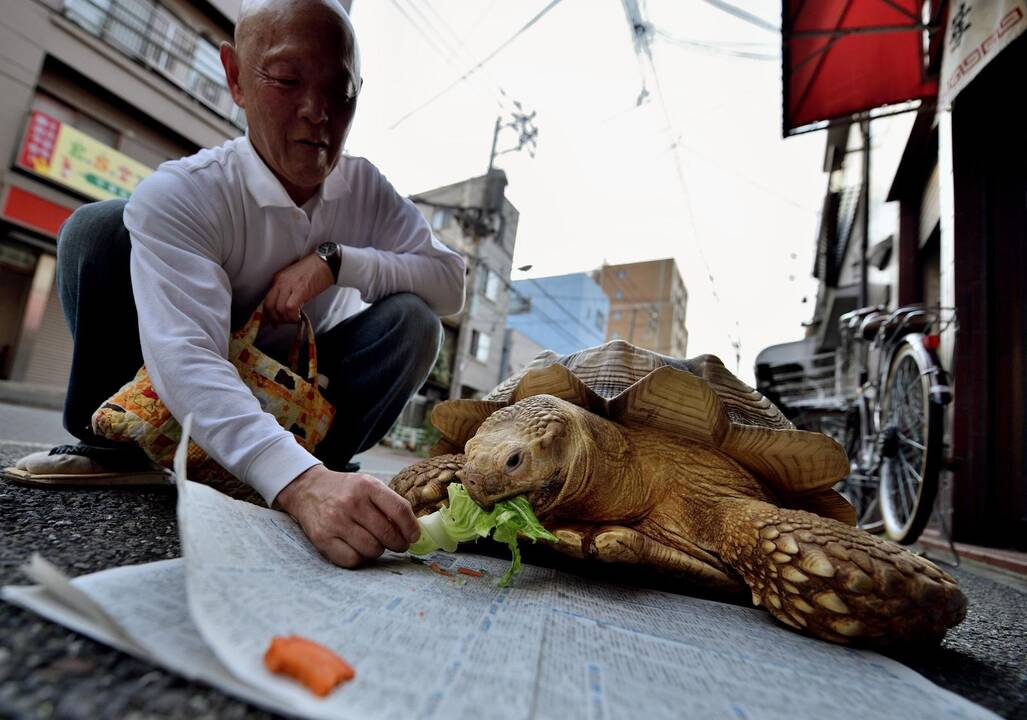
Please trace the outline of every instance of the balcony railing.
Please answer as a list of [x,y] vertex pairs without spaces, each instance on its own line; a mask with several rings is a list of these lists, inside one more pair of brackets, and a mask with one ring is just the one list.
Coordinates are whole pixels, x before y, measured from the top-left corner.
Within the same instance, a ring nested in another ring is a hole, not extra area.
[[126,55],[154,70],[240,129],[246,128],[244,111],[235,105],[225,81],[217,47],[190,28],[167,8],[154,0],[64,0],[63,13],[65,17]]

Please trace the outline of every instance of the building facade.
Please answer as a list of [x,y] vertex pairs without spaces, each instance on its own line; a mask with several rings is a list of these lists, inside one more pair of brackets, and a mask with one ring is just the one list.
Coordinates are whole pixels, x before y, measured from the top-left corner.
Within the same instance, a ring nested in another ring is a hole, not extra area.
[[688,335],[686,324],[687,289],[674,260],[664,259],[617,265],[605,265],[595,273],[596,279],[610,300],[610,315],[607,330],[607,340],[622,339],[635,345],[668,355],[682,358],[686,355]]
[[513,282],[514,295],[506,327],[530,339],[543,349],[550,349],[562,355],[601,344],[605,340],[610,309],[609,298],[597,282],[587,272],[521,280]]
[[[890,308],[919,303],[936,308],[941,315],[939,359],[949,372],[953,400],[947,408],[943,478],[939,499],[955,541],[1027,550],[1027,382],[1023,370],[1027,365],[1027,235],[1027,138],[1022,130],[1022,116],[1002,110],[1011,87],[1017,87],[1027,60],[1027,15],[1013,7],[990,36],[986,27],[977,41],[987,48],[996,33],[1019,25],[1025,32],[990,55],[990,62],[965,83],[949,108],[924,107],[915,118],[887,199],[898,204],[898,219],[885,237],[873,236],[867,244],[868,302]],[[862,194],[853,184],[862,153],[848,125],[828,130],[824,169],[829,175],[814,275],[820,280],[816,311],[805,340],[766,348],[757,358],[757,388],[791,411],[825,406],[823,401],[856,386],[834,354],[838,344],[838,316],[859,305],[858,274],[862,258]],[[981,63],[970,42],[971,67]],[[951,88],[943,70],[942,89]]]
[[64,387],[67,383],[71,342],[56,293],[56,235],[61,224],[80,204],[111,198],[127,198],[136,184],[159,164],[240,135],[246,127],[242,111],[233,104],[218,57],[219,43],[231,39],[238,2],[223,0],[38,0],[6,3],[0,19],[0,153],[5,162],[0,178],[0,380]]
[[501,376],[505,379],[520,371],[546,349],[529,337],[514,329],[506,327],[501,366]]
[[437,238],[464,257],[467,275],[464,307],[460,313],[442,318],[444,340],[436,363],[425,384],[407,404],[385,441],[412,448],[420,444],[429,425],[431,408],[439,401],[451,398],[481,398],[499,383],[502,373],[506,317],[510,300],[510,274],[519,213],[505,196],[506,176],[501,170],[492,170],[489,174],[413,195],[411,199],[426,218]]

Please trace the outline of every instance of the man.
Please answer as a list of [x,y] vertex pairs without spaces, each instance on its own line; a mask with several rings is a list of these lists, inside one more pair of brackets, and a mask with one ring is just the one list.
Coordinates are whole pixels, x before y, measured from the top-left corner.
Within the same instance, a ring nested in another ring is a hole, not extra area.
[[[134,459],[88,432],[90,414],[145,363],[157,393],[177,418],[193,412],[193,439],[217,461],[257,491],[268,502],[292,514],[321,553],[336,564],[350,568],[390,550],[402,551],[419,536],[410,504],[369,474],[339,472],[353,455],[379,441],[430,371],[442,338],[438,316],[458,312],[463,302],[464,261],[434,238],[421,215],[365,159],[341,156],[361,85],[359,53],[350,20],[336,0],[252,0],[242,6],[233,44],[223,43],[221,57],[233,98],[247,113],[248,135],[163,166],[141,183],[125,207],[115,201],[83,207],[63,227],[58,244],[61,299],[74,339],[73,363],[64,425],[85,443],[36,461],[34,473],[65,463],[84,462],[121,470]],[[330,379],[323,394],[338,408],[333,426],[312,456],[259,405],[226,358],[231,329],[242,325],[261,301],[275,328],[261,334],[257,345],[279,358],[294,334],[301,307],[315,326],[320,371]]]

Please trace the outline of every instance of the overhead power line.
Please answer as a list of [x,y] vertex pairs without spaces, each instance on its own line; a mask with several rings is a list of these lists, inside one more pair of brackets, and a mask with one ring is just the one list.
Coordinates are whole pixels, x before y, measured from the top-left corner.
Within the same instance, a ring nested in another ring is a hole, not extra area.
[[[455,57],[451,51],[447,51],[437,40],[427,33],[421,23],[419,23],[412,17],[398,0],[392,0],[392,3],[398,11],[411,25],[432,49],[435,52],[447,63],[456,66]],[[415,11],[418,9],[414,6]]]
[[[542,324],[554,326],[559,333],[576,345],[580,345],[587,348],[589,341],[585,335],[584,344],[573,328],[568,328],[566,321],[556,319],[536,304],[531,302],[532,298],[514,287],[511,281],[483,260],[479,260],[479,264],[488,271],[494,272],[509,292],[527,302],[532,311],[537,313],[546,319],[537,321]],[[583,328],[590,334],[596,331],[582,324]],[[560,309],[569,314],[569,310],[558,302]],[[524,278],[533,282],[538,286],[538,280],[531,278]],[[581,321],[575,315],[571,315],[580,325]],[[544,293],[545,289],[539,284],[539,288]]]
[[764,61],[780,61],[780,54],[759,53],[746,50],[738,50],[719,44],[714,44],[683,38],[677,38],[657,29],[655,33],[665,41],[671,44],[682,48],[699,50],[709,54],[746,59]]
[[408,119],[436,101],[480,69],[500,53],[521,35],[533,26],[544,16],[559,4],[563,0],[551,0],[546,6],[498,47],[447,86],[419,105],[406,113],[389,126],[389,130],[393,130]]
[[533,278],[527,279],[537,286],[539,290],[561,310],[569,317],[585,329],[586,332],[590,334],[596,332],[598,328],[588,326],[576,315],[568,309],[552,295],[546,289],[543,285]]
[[745,10],[723,0],[703,0],[708,4],[724,12],[742,20],[752,25],[771,32],[779,33],[781,28]]
[[[647,94],[645,86],[647,74],[651,75],[658,100],[660,104],[668,132],[674,127],[652,53],[651,46],[653,27],[644,18],[636,0],[622,0],[633,38],[635,51],[642,65],[643,75],[643,94],[640,99]],[[705,269],[710,285],[711,295],[722,309],[724,305],[717,289],[716,280],[702,246],[686,179],[679,154],[676,150],[677,140],[672,137],[672,158],[681,189],[687,217],[691,230],[696,250]],[[734,336],[726,331],[727,338],[737,352],[741,345],[741,339],[738,333]],[[737,319],[734,323],[736,329],[741,330]]]

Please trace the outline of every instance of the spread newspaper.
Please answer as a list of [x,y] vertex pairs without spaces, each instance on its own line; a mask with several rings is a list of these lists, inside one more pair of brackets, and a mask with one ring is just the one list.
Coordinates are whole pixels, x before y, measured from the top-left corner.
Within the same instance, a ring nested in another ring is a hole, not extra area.
[[[549,569],[527,566],[505,590],[495,585],[508,563],[482,555],[439,553],[421,563],[403,554],[388,553],[370,567],[352,571],[334,567],[319,555],[290,516],[234,500],[186,479],[178,466],[178,512],[183,558],[107,570],[71,580],[38,556],[25,568],[37,586],[3,588],[3,598],[109,645],[261,707],[287,715],[314,718],[426,718],[467,719],[547,718],[597,720],[624,718],[860,718],[998,718],[994,714],[936,686],[913,671],[878,654],[806,638],[781,627],[762,611],[651,590],[599,583]],[[357,677],[321,699],[288,678],[268,672],[262,658],[273,636],[296,634],[333,649],[355,668]],[[459,566],[482,571],[481,577],[436,572]]]

